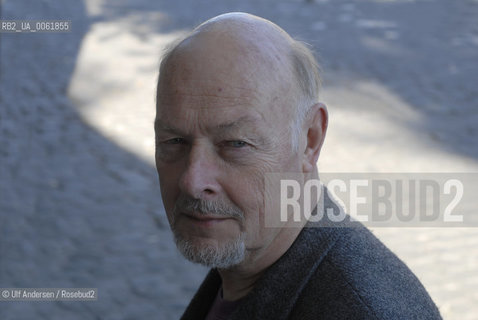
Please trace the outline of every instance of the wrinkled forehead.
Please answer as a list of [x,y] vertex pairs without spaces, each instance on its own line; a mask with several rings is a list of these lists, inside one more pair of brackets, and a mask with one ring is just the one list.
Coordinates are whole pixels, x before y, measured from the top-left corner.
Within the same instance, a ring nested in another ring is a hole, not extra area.
[[212,96],[224,96],[240,98],[245,97],[257,98],[268,95],[274,86],[273,81],[268,80],[258,69],[254,67],[255,60],[248,61],[244,57],[233,54],[229,55],[225,52],[216,53],[212,50],[208,52],[196,52],[192,51],[186,52],[181,52],[171,57],[166,65],[162,68],[159,81],[158,90],[158,97],[160,102],[169,97],[176,95],[190,95],[197,96],[201,95]]
[[259,81],[252,70],[244,70],[244,72],[236,72],[235,69],[239,69],[234,61],[229,61],[230,67],[226,68],[227,64],[223,61],[211,60],[217,63],[204,61],[196,56],[190,57],[184,56],[179,59],[175,56],[165,71],[166,75],[163,74],[158,90],[158,100],[157,117],[167,118],[175,116],[180,118],[186,115],[197,114],[195,115],[205,114],[215,117],[219,117],[225,115],[240,114],[251,109],[263,112],[269,104],[271,92],[263,82]]

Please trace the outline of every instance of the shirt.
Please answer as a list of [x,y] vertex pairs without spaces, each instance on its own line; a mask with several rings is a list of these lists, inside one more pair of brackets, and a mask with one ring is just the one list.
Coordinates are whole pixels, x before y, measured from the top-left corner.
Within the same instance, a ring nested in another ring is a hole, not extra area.
[[205,319],[206,320],[227,320],[230,314],[235,310],[239,303],[240,303],[241,299],[234,301],[228,301],[223,299],[222,294],[222,286],[221,286],[211,307]]

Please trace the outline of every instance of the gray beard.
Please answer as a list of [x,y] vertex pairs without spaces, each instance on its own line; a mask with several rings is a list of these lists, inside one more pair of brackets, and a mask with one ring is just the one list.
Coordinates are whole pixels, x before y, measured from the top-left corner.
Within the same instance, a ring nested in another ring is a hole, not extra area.
[[176,230],[176,219],[181,212],[194,212],[206,215],[210,213],[224,217],[234,218],[243,223],[244,219],[244,213],[230,201],[209,201],[201,199],[195,199],[183,194],[177,200],[173,210],[171,225],[177,247],[184,257],[192,262],[201,264],[208,267],[215,268],[226,269],[241,263],[245,257],[245,241],[244,243],[245,234],[241,233],[239,237],[231,241],[224,243],[219,243],[218,247],[211,245],[201,245],[184,236]]
[[192,241],[174,233],[175,242],[178,249],[185,258],[192,262],[200,264],[211,268],[228,269],[242,262],[245,257],[245,246],[243,234],[235,240],[222,244],[218,247],[207,245],[199,246]]

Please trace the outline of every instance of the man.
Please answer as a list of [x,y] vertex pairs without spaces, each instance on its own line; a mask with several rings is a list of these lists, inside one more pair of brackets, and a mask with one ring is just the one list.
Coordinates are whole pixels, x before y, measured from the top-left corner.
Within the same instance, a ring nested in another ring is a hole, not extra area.
[[[264,183],[267,173],[301,173],[309,179],[318,179],[316,164],[325,136],[328,118],[326,107],[318,102],[319,78],[316,61],[309,50],[271,22],[245,13],[229,13],[208,20],[166,52],[161,64],[157,91],[156,138],[156,163],[164,206],[179,250],[189,260],[212,268],[182,317],[190,319],[439,319],[439,312],[415,276],[365,228],[319,228],[303,219],[299,222],[289,219],[276,228],[266,227],[265,219],[276,213],[266,210],[270,195]],[[326,196],[326,206],[334,206]]]

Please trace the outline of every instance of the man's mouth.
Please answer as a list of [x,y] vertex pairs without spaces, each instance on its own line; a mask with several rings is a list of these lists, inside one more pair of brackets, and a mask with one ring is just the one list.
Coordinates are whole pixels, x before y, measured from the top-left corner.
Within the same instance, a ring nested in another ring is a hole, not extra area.
[[193,213],[183,213],[184,216],[189,220],[197,224],[204,226],[210,226],[219,223],[232,218],[223,216],[208,215]]

